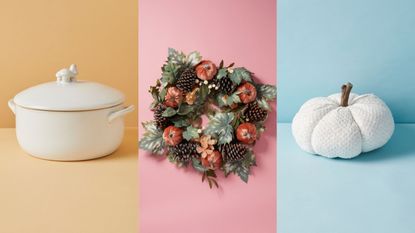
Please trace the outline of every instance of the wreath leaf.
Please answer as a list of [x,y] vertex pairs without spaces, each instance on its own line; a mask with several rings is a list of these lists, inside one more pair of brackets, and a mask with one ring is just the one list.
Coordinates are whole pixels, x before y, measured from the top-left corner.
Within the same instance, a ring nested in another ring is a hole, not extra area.
[[163,87],[165,87],[170,84],[174,84],[175,83],[177,74],[180,67],[176,64],[170,63],[170,62],[163,65],[162,70],[162,77],[160,80]]
[[182,104],[179,108],[177,112],[178,115],[186,115],[192,111],[193,111],[193,107],[187,104]]
[[268,111],[271,111],[271,108],[269,104],[265,99],[266,98],[262,98],[258,100],[257,99],[258,106]]
[[234,113],[230,112],[228,113],[217,113],[212,117],[211,118],[209,123],[206,129],[205,130],[205,134],[210,135],[217,135],[218,137],[218,144],[224,144],[229,143],[233,140],[233,136],[234,130],[231,124],[235,117]]
[[193,168],[199,172],[203,173],[207,171],[208,169],[209,168],[205,168],[201,163],[199,159],[193,158],[192,159],[192,164]]
[[227,72],[228,73],[226,68],[223,68],[219,69],[219,70],[216,77],[218,79],[220,79],[227,76]]
[[193,127],[194,126],[189,126],[185,129],[187,130],[183,132],[183,138],[184,138],[188,141],[190,141],[192,139],[200,138],[199,137],[198,129]]
[[261,97],[265,99],[266,101],[270,101],[275,99],[276,98],[277,90],[275,86],[266,84],[262,84],[260,85],[259,86],[259,90],[258,90]]
[[230,78],[234,83],[238,85],[244,80],[248,82],[252,82],[251,76],[251,72],[246,69],[247,68],[241,67],[237,67],[239,68],[234,68],[232,73],[230,74]]
[[227,106],[231,106],[231,105],[236,103],[240,103],[241,101],[239,96],[240,92],[235,92],[230,95],[229,96],[224,94],[219,94],[217,97],[217,101],[219,105],[219,107]]
[[187,60],[186,56],[183,52],[179,52],[179,51],[172,48],[169,48],[168,51],[168,62],[171,63],[181,65],[185,64]]
[[199,90],[199,94],[198,101],[199,104],[203,103],[209,94],[210,92],[210,90],[207,85],[202,85]]
[[160,101],[163,101],[164,100],[167,93],[167,89],[165,88],[164,88],[161,90],[160,91],[159,97]]
[[194,66],[199,63],[202,59],[202,57],[199,52],[195,51],[194,51],[190,53],[189,53],[187,57],[187,61],[186,61],[188,65],[193,66]]
[[250,173],[250,169],[252,166],[256,166],[256,162],[255,155],[251,152],[253,151],[248,151],[243,160],[231,162],[228,162],[223,165],[223,170],[226,178],[229,174],[233,173],[237,175],[246,183],[248,182],[249,175]]
[[170,117],[174,116],[177,112],[176,110],[170,107],[167,107],[162,114],[163,117]]
[[190,125],[190,123],[188,119],[181,117],[178,118],[174,117],[173,116],[172,121],[175,127],[180,127],[178,128],[185,127],[186,127]]
[[164,150],[164,146],[163,133],[160,129],[157,128],[156,122],[152,121],[142,122],[143,128],[144,126],[145,132],[142,138],[139,142],[139,147],[142,149],[150,151],[155,154],[159,154],[159,155],[163,154]]

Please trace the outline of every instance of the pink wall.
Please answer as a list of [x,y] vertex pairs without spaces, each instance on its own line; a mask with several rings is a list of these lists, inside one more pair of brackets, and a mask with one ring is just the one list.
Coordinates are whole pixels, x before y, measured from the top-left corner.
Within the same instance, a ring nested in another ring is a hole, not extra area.
[[[276,84],[276,4],[275,0],[223,0],[203,1],[181,0],[139,0],[139,120],[143,121],[152,119],[152,113],[148,110],[151,98],[147,90],[161,74],[160,67],[166,59],[168,46],[187,52],[198,50],[206,58],[218,63],[224,58],[225,63],[235,62],[237,66],[244,66],[255,73],[258,78],[264,82]],[[166,160],[156,160],[146,152],[140,151],[139,169],[140,183],[140,233],[160,233],[164,232],[181,233],[220,233],[224,232],[253,233],[267,233],[276,232],[276,117],[274,112],[268,120],[268,129],[256,146],[258,166],[254,168],[248,184],[243,183],[238,177],[219,178],[221,189],[209,190],[207,183],[201,183],[200,175],[190,170],[178,169]]]

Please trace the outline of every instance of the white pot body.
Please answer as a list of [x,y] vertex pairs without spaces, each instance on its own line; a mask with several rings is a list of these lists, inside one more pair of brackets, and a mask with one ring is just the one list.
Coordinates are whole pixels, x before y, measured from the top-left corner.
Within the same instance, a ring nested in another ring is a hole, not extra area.
[[16,132],[18,141],[21,147],[28,153],[36,157],[49,160],[72,161],[92,159],[108,155],[116,150],[122,142],[124,130],[124,121],[122,116],[133,110],[132,106],[125,108],[121,105],[103,109],[87,111],[51,111],[35,110],[22,107],[15,105],[14,110],[16,117]]

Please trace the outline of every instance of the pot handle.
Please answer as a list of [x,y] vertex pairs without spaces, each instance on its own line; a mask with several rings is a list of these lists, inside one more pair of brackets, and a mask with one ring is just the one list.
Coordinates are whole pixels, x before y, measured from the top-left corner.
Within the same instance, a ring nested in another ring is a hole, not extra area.
[[14,114],[15,114],[15,110],[16,106],[13,100],[14,99],[10,99],[8,102],[8,105],[10,109],[13,113]]
[[108,115],[108,122],[110,123],[114,120],[119,117],[121,117],[133,111],[134,111],[135,108],[134,105],[130,105],[128,106],[123,108],[123,109],[113,112]]

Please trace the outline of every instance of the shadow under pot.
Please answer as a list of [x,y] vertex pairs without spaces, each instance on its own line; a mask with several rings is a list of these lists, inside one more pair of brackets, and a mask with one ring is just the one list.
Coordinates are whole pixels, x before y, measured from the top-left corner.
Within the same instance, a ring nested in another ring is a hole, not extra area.
[[123,116],[134,110],[134,105],[124,106],[125,97],[121,92],[113,88],[98,83],[76,80],[77,70],[75,64],[69,67],[58,71],[56,75],[56,82],[49,82],[29,88],[21,92],[7,103],[16,116],[16,133],[18,142],[22,149],[33,156],[48,160],[69,161],[88,160],[108,155],[115,151],[122,142],[124,134],[124,121]]

